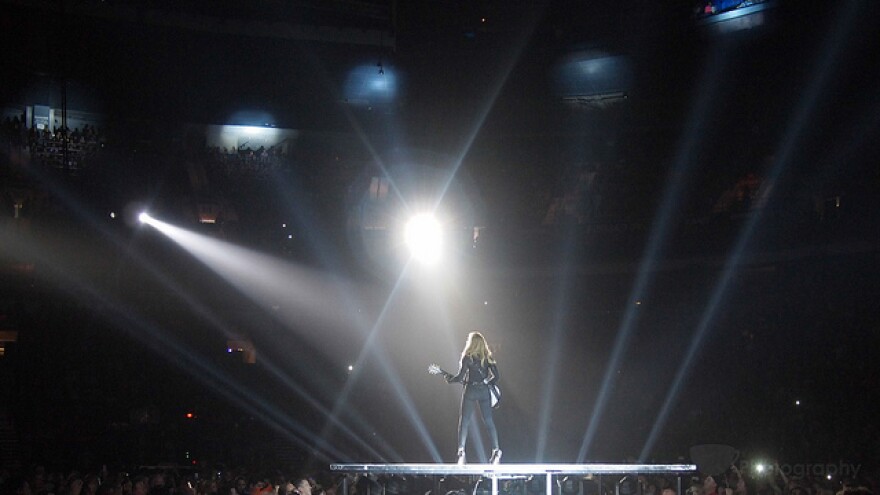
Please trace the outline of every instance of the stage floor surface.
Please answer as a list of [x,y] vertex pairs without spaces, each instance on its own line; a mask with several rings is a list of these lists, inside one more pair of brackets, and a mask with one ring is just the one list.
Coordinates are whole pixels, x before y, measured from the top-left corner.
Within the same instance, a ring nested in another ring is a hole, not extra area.
[[694,464],[627,464],[596,463],[574,464],[515,463],[485,464],[421,463],[361,464],[353,463],[343,464],[330,464],[331,471],[362,474],[431,475],[553,475],[565,474],[570,475],[609,474],[662,474],[679,476],[696,472],[697,468]]

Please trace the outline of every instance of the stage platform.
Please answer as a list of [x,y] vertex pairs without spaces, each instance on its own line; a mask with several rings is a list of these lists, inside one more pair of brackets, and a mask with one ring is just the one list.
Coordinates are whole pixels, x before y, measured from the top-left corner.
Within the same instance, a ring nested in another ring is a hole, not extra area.
[[[439,464],[418,463],[414,464],[330,464],[331,471],[342,473],[367,475],[430,476],[471,476],[491,480],[491,495],[499,495],[498,480],[544,477],[545,485],[544,494],[552,494],[560,492],[554,489],[560,476],[572,476],[585,478],[592,476],[598,477],[600,485],[602,475],[631,475],[648,474],[674,476],[677,480],[677,493],[681,495],[681,477],[697,472],[697,465],[687,464],[615,464],[607,463],[567,464],[529,464],[525,463],[491,464]],[[349,495],[347,481],[343,485],[343,495]]]

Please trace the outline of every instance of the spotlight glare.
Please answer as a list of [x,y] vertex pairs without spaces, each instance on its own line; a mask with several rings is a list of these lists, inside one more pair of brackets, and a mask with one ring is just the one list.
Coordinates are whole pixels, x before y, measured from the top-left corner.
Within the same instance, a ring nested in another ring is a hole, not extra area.
[[440,224],[433,215],[427,214],[418,214],[410,219],[405,228],[405,241],[410,250],[411,256],[416,259],[426,264],[430,264],[436,261],[440,256],[442,241],[442,236]]
[[140,223],[147,223],[153,218],[146,212],[142,212],[138,215],[138,219]]

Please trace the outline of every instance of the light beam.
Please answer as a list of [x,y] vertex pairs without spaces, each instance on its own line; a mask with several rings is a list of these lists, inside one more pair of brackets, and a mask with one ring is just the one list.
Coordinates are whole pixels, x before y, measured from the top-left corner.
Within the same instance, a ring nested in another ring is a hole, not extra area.
[[[696,355],[709,331],[717,310],[725,296],[736,269],[740,266],[746,254],[746,250],[755,230],[763,217],[764,209],[757,209],[747,221],[727,261],[690,341],[690,345],[671,385],[664,402],[640,454],[639,458],[644,459],[649,456],[663,429],[692,366]],[[806,90],[804,96],[791,119],[783,140],[780,144],[777,157],[767,175],[767,180],[774,183],[780,179],[790,162],[798,141],[802,136],[806,125],[830,76],[845,35],[854,22],[860,1],[852,0],[843,7],[824,44],[824,51],[820,54],[814,76]]]

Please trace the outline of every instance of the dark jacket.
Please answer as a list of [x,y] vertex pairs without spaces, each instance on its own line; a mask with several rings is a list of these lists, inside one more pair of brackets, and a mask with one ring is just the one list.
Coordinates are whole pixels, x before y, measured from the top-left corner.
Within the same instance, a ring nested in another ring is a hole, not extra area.
[[494,385],[500,377],[496,363],[481,363],[477,358],[467,355],[462,357],[458,373],[447,378],[450,383],[455,382],[463,383],[465,386],[488,383]]

